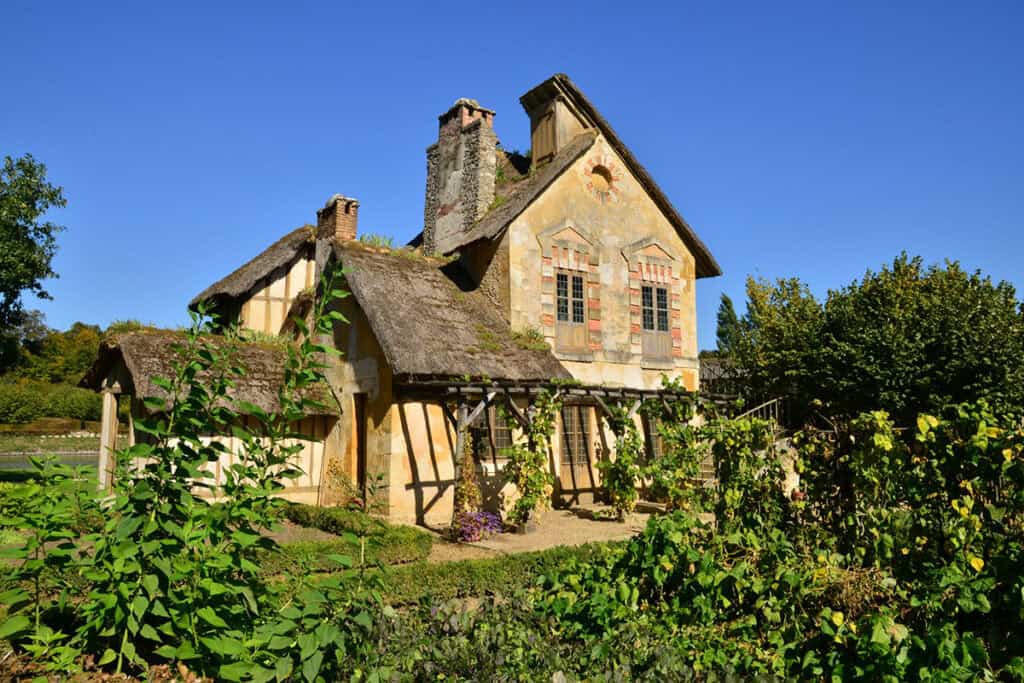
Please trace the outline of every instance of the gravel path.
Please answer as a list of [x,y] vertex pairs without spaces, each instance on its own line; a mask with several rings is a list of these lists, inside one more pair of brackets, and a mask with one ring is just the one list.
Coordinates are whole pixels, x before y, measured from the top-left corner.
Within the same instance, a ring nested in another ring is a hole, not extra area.
[[537,528],[525,534],[509,533],[498,534],[472,544],[457,544],[447,541],[441,534],[431,530],[436,536],[428,562],[440,562],[497,557],[508,554],[536,551],[559,546],[578,546],[586,543],[625,540],[639,533],[646,524],[651,514],[644,512],[635,512],[627,516],[626,522],[622,523],[612,520],[594,519],[594,513],[607,509],[600,506],[546,511],[540,518]]

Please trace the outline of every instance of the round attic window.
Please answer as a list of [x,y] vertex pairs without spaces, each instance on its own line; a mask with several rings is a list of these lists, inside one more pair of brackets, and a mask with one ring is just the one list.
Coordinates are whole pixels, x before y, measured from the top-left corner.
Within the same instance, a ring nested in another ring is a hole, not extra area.
[[608,192],[611,187],[613,179],[611,172],[607,168],[602,165],[597,165],[591,170],[590,181],[594,190],[601,193]]

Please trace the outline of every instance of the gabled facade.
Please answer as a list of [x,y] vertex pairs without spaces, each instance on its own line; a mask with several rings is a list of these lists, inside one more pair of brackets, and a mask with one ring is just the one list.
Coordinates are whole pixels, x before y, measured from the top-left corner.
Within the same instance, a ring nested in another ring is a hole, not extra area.
[[[493,397],[492,386],[516,389],[513,406],[527,407],[530,386],[573,378],[584,386],[641,391],[657,390],[666,374],[697,390],[698,376],[695,293],[697,279],[721,274],[709,251],[599,113],[565,75],[555,75],[520,98],[530,120],[532,148],[529,158],[501,150],[494,128],[495,112],[464,98],[439,117],[438,140],[428,148],[423,232],[404,250],[373,249],[356,240],[359,202],[337,194],[317,213],[317,225],[297,229],[196,297],[192,304],[211,303],[240,326],[268,334],[289,333],[290,319],[307,316],[322,272],[342,267],[352,296],[335,303],[349,322],[336,325],[333,342],[344,354],[329,374],[343,411],[318,438],[324,445],[317,500],[327,503],[377,483],[391,519],[443,524],[450,520],[458,436],[450,406],[456,381],[475,380],[481,398]],[[556,502],[568,504],[592,498],[599,485],[595,461],[611,455],[611,438],[583,391],[564,407],[549,462],[556,477]],[[502,449],[519,437],[518,425],[485,401],[468,416],[476,463],[493,506],[515,493],[502,480]]]

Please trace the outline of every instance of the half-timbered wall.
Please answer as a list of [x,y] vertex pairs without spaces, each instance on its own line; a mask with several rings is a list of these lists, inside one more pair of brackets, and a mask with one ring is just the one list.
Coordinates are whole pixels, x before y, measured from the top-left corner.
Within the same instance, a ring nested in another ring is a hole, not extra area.
[[249,299],[242,304],[240,320],[240,325],[244,328],[271,335],[278,334],[287,318],[291,305],[297,295],[302,291],[313,286],[315,277],[315,263],[312,259],[300,258],[295,261],[285,273],[254,293]]

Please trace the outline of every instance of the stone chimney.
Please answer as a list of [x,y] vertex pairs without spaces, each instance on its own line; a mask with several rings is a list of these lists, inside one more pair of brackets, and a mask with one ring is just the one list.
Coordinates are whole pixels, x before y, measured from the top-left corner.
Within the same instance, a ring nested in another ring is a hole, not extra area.
[[357,224],[359,201],[336,193],[327,202],[325,206],[317,211],[317,231],[319,236],[330,238],[337,242],[342,242],[356,239],[357,233]]
[[494,199],[497,138],[493,129],[494,111],[482,108],[476,100],[461,98],[451,108],[439,117],[438,141],[427,149],[427,179],[424,217],[423,248],[426,253],[445,253],[457,247],[459,237],[473,226],[489,209]]

